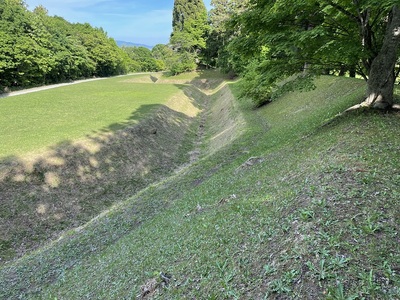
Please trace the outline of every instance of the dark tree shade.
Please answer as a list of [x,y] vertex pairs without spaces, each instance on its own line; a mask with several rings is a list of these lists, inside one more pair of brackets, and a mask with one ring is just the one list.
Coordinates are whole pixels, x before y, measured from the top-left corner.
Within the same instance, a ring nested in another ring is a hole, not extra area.
[[255,87],[266,84],[271,85],[291,75],[302,73],[306,75],[325,73],[331,71],[341,74],[348,72],[354,76],[355,71],[367,81],[368,93],[362,105],[379,108],[387,108],[393,104],[393,94],[395,78],[398,74],[398,66],[400,38],[400,9],[398,0],[356,0],[352,1],[342,0],[309,0],[305,1],[297,0],[250,0],[250,8],[236,20],[236,29],[241,35],[234,49],[244,57],[256,57],[259,61],[253,71],[262,75],[262,79]]

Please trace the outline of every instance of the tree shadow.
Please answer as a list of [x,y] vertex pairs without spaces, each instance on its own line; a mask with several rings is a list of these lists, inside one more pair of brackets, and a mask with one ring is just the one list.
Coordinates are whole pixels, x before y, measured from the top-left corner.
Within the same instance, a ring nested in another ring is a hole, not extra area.
[[154,76],[151,74],[150,73],[150,78],[153,83],[155,83],[160,79],[158,77]]
[[3,98],[5,98],[9,96],[10,94],[10,92],[1,92],[0,90],[0,99]]
[[212,91],[220,86],[224,82],[233,79],[227,74],[223,74],[218,71],[214,70],[201,69],[195,72],[181,73],[183,74],[175,75],[165,73],[162,78],[158,79],[158,83],[171,83],[187,85],[192,85],[197,88],[206,93]]
[[213,70],[198,70],[197,73],[198,75],[190,81],[190,83],[201,90],[206,91],[211,91],[215,89],[221,85],[224,82],[230,79],[229,75],[220,73],[219,71]]
[[188,131],[195,117],[172,109],[164,105],[143,105],[123,122],[109,125],[96,134],[79,141],[65,141],[53,147],[44,154],[28,159],[10,157],[0,160],[0,264],[20,256],[50,240],[58,237],[63,231],[80,226],[117,202],[127,199],[143,188],[169,174],[187,160]]

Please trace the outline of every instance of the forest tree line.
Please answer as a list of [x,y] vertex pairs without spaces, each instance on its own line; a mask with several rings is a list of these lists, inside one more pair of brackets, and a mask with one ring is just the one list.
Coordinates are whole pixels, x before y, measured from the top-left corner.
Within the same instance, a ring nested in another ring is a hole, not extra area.
[[0,0],[0,90],[7,90],[17,87],[26,87],[56,83],[85,78],[114,76],[131,72],[166,70],[165,63],[160,58],[166,56],[162,52],[166,45],[158,45],[154,48],[154,52],[144,47],[118,47],[114,39],[110,38],[102,28],[94,28],[89,24],[71,23],[58,16],[49,16],[45,7],[39,6],[30,11],[22,0]]

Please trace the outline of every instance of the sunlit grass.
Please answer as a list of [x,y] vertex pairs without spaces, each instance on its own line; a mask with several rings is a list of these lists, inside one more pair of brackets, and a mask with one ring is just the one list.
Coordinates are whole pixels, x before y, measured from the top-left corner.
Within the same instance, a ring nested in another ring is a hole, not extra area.
[[175,85],[159,85],[128,82],[133,76],[127,76],[84,83],[22,95],[0,99],[0,158],[22,155],[29,152],[41,150],[47,147],[63,142],[77,139],[103,131],[115,130],[136,122],[157,106],[165,103],[171,96],[179,91],[179,87]]

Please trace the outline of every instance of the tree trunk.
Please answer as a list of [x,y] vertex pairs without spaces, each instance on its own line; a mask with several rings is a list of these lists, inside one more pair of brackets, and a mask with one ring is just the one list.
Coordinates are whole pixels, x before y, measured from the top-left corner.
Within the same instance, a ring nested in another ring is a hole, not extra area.
[[397,59],[400,42],[400,8],[398,5],[394,5],[390,12],[385,36],[382,48],[372,63],[368,80],[367,97],[363,104],[367,106],[381,109],[385,109],[393,105],[393,95],[395,79],[395,67]]
[[354,78],[356,77],[356,68],[352,66],[353,67],[350,67],[349,73],[349,77]]

